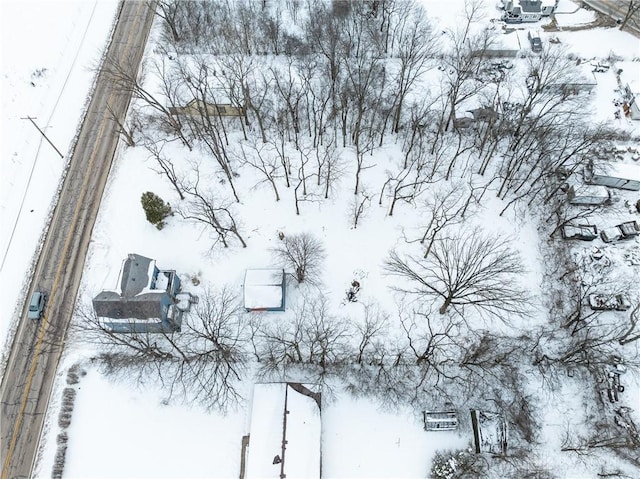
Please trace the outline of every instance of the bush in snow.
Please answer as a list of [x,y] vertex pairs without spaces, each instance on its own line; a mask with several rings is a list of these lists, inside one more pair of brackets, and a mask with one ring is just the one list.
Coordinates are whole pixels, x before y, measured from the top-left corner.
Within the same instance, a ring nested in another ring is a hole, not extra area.
[[306,282],[313,284],[319,282],[322,263],[326,255],[325,250],[319,238],[309,233],[302,233],[296,235],[284,236],[280,245],[272,249],[272,251],[283,267],[292,269],[295,278],[298,283]]
[[482,477],[482,473],[485,468],[485,462],[478,461],[478,457],[469,450],[460,450],[456,451],[447,451],[437,452],[432,464],[430,479],[468,479]]
[[141,200],[142,206],[145,212],[147,220],[154,225],[160,230],[165,226],[164,219],[168,216],[172,214],[172,210],[169,204],[157,195],[151,192],[146,192],[142,194]]

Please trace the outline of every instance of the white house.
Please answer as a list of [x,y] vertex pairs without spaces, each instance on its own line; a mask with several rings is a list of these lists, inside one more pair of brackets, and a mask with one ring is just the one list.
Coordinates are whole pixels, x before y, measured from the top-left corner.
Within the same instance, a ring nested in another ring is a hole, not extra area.
[[557,0],[501,0],[505,13],[502,19],[510,23],[535,22],[541,20],[543,16],[549,16],[554,12],[557,5]]

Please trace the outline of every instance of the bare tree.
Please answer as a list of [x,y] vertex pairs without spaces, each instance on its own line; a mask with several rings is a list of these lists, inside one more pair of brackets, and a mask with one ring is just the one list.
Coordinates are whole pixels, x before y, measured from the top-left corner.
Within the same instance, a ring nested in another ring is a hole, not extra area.
[[[296,165],[294,160],[293,162],[296,167],[297,178],[297,182],[294,187],[294,198],[296,214],[300,216],[300,203],[311,201],[318,201],[320,196],[317,192],[313,190],[313,182],[311,181],[316,175],[316,170],[310,165],[311,161],[311,156],[314,149],[310,146],[305,145],[304,142],[300,142],[297,152],[297,156],[299,160]],[[291,166],[291,161],[287,158],[288,166]]]
[[[180,139],[184,145],[191,149],[191,142],[186,136],[179,118],[174,116],[171,111],[158,96],[153,94],[149,89],[144,86],[144,65],[140,75],[127,64],[123,64],[117,59],[106,57],[102,65],[102,70],[114,83],[120,89],[131,93],[133,97],[141,101],[142,105],[149,108],[157,114],[162,125],[170,132]],[[176,88],[170,79],[169,75],[161,74],[160,78],[169,90]]]
[[385,335],[387,331],[389,319],[387,314],[381,311],[376,304],[364,304],[364,318],[362,322],[355,322],[354,327],[354,335],[358,342],[357,353],[355,360],[356,364],[378,364],[384,355],[385,345]]
[[411,2],[401,2],[401,7],[407,11],[398,12],[398,18],[399,24],[394,31],[394,37],[397,37],[397,42],[394,42],[399,62],[398,72],[393,76],[396,86],[392,131],[399,133],[403,109],[406,99],[411,90],[429,68],[429,62],[433,58],[437,45],[434,35],[426,18],[424,10],[421,6]]
[[127,146],[132,147],[136,147],[136,142],[134,136],[135,132],[140,128],[138,113],[136,110],[132,110],[128,128],[125,124],[126,120],[120,119],[111,106],[107,103],[106,107],[109,114],[118,127],[120,133],[123,137]]
[[280,172],[281,166],[277,156],[273,154],[269,144],[257,144],[254,140],[250,140],[244,144],[240,144],[240,148],[242,153],[240,160],[242,164],[250,166],[261,173],[264,179],[259,183],[266,182],[272,187],[276,201],[280,201],[280,197],[276,181],[283,176]]
[[[179,10],[181,1],[173,0],[162,0],[157,3],[156,14],[157,15],[164,20],[164,23],[170,34],[170,38],[173,43],[177,43],[181,40],[181,36],[179,32],[179,22],[180,14]],[[147,3],[153,4],[153,2],[149,2]]]
[[460,23],[455,31],[446,31],[447,36],[450,42],[450,52],[442,57],[443,83],[443,88],[448,104],[448,113],[443,129],[448,130],[455,120],[457,107],[466,100],[474,96],[484,88],[486,84],[477,80],[476,75],[479,64],[487,49],[493,41],[493,35],[487,28],[477,34],[473,32],[473,26],[483,17],[483,7],[482,2],[475,0],[466,0],[465,5],[465,14],[464,21]]
[[352,202],[351,208],[353,220],[353,228],[356,229],[361,218],[364,217],[367,210],[370,205],[373,195],[368,193],[366,188],[362,188],[359,195],[353,197]]
[[634,307],[629,316],[630,322],[627,327],[627,329],[623,331],[619,339],[619,343],[623,345],[640,340],[640,303]]
[[[416,135],[412,134],[410,143],[405,153],[401,166],[395,174],[390,174],[387,180],[383,186],[383,189],[390,189],[391,202],[388,213],[391,217],[399,200],[409,203],[414,202],[421,194],[425,192],[427,187],[437,181],[437,162],[433,162],[433,157],[425,152],[422,131]],[[382,198],[382,193],[380,196],[380,205]]]
[[460,352],[460,347],[456,341],[460,335],[461,322],[449,315],[445,321],[433,319],[430,314],[426,314],[416,310],[407,318],[400,317],[401,324],[407,339],[408,345],[414,356],[417,364],[432,368],[438,369],[450,363],[454,363]]
[[629,0],[627,9],[625,15],[620,24],[620,30],[624,30],[628,24],[632,24],[637,29],[640,25],[640,2],[636,0]]
[[479,312],[505,319],[510,315],[522,315],[526,312],[527,294],[516,283],[518,277],[524,270],[519,255],[506,244],[504,239],[497,236],[483,236],[480,231],[470,231],[465,234],[444,238],[436,239],[429,256],[425,259],[403,259],[396,251],[392,251],[385,263],[385,270],[390,274],[409,280],[415,287],[397,286],[398,290],[443,300],[439,310],[440,314],[445,314],[450,308],[471,307]]
[[424,235],[419,242],[423,243],[428,240],[424,258],[427,258],[436,239],[439,233],[448,226],[458,223],[463,219],[461,215],[463,210],[462,199],[463,189],[458,185],[451,185],[451,188],[444,190],[438,190],[433,197],[425,202],[426,208],[430,216],[430,220],[426,226]]
[[145,147],[158,166],[157,172],[167,178],[178,194],[181,200],[185,199],[183,191],[184,178],[176,170],[172,161],[167,158],[163,151],[166,142],[162,141],[156,142],[147,137],[143,139]]
[[257,329],[254,341],[256,341],[255,349],[261,360],[261,374],[277,373],[282,376],[289,368],[298,367],[310,369],[319,368],[321,374],[333,371],[341,364],[348,360],[351,352],[348,341],[352,333],[350,323],[329,313],[328,306],[324,297],[311,297],[306,295],[303,301],[293,308],[293,317],[289,325],[278,322],[264,322]]
[[285,235],[280,245],[271,250],[274,255],[285,268],[289,268],[293,270],[293,275],[298,283],[305,283],[315,284],[319,283],[321,278],[322,264],[325,258],[325,250],[319,238],[307,232],[291,235]]
[[314,149],[317,166],[317,184],[324,187],[324,198],[328,200],[330,191],[333,190],[344,172],[344,162],[333,141],[329,141],[322,145],[317,145]]
[[[187,123],[194,137],[198,139],[201,146],[213,157],[225,176],[228,184],[231,189],[235,199],[239,202],[239,198],[235,186],[234,174],[227,150],[228,140],[223,120],[216,106],[219,86],[216,89],[217,77],[206,58],[201,57],[191,57],[189,61],[178,61],[176,67],[196,111],[192,114],[187,115]],[[234,106],[242,105],[242,103],[235,102]]]
[[214,193],[207,189],[203,190],[200,186],[200,173],[198,167],[194,165],[193,170],[195,177],[195,181],[188,185],[183,186],[183,189],[186,194],[188,201],[185,205],[181,205],[177,210],[180,215],[184,218],[194,220],[207,225],[213,229],[217,237],[217,241],[221,242],[225,248],[229,246],[228,238],[229,234],[236,238],[241,244],[243,248],[247,246],[243,238],[238,229],[231,206],[223,200],[220,200]]

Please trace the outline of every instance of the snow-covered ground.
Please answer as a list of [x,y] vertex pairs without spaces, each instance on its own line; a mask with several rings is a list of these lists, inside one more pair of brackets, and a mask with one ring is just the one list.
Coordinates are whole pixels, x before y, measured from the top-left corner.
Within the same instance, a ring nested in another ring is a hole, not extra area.
[[[0,177],[0,286],[3,299],[0,303],[0,341],[6,354],[8,334],[19,317],[30,279],[30,272],[35,260],[53,204],[75,135],[78,129],[98,64],[112,27],[118,2],[114,0],[0,2],[0,48],[1,94]],[[27,117],[32,117],[37,125],[47,136],[56,149],[46,141]]]
[[[102,289],[114,287],[123,258],[134,252],[157,260],[159,267],[177,270],[187,290],[200,291],[189,279],[196,278],[202,285],[229,285],[239,292],[246,269],[273,267],[269,248],[278,243],[278,232],[289,234],[313,230],[330,253],[324,265],[325,290],[331,304],[340,305],[354,276],[362,284],[359,303],[341,306],[346,312],[360,314],[362,304],[376,302],[392,313],[396,303],[388,285],[389,279],[381,276],[381,262],[392,248],[406,246],[403,234],[413,212],[401,204],[392,218],[374,202],[356,229],[350,229],[351,176],[347,175],[330,201],[301,203],[302,216],[296,216],[289,190],[278,204],[267,187],[252,190],[238,210],[249,249],[210,250],[212,240],[207,229],[174,216],[160,232],[146,221],[139,203],[142,192],[152,191],[167,199],[178,200],[168,182],[152,170],[153,164],[144,148],[123,149],[114,163],[89,250],[79,298],[86,301]],[[4,341],[19,308],[26,278],[65,163],[27,121],[20,118],[31,114],[65,156],[75,133],[93,76],[91,69],[100,55],[116,8],[115,1],[75,2],[5,4],[2,8],[3,140],[0,162],[2,231],[0,245],[4,263],[0,273],[2,292],[0,339]],[[87,373],[74,387],[77,393],[68,439],[65,478],[238,477],[242,436],[250,432],[251,384],[241,393],[248,399],[224,414],[166,401],[165,393],[154,385],[136,384],[126,377],[117,382],[100,374],[88,359],[96,351],[71,341],[60,368],[48,418],[36,476],[50,477],[59,429],[57,419],[68,368],[80,360]],[[436,450],[465,448],[473,440],[469,434],[424,432],[422,418],[411,409],[384,410],[375,401],[336,391],[322,406],[323,477],[426,477]],[[579,57],[605,59],[613,52],[629,63],[640,55],[638,40],[613,28],[544,34],[543,41],[555,35]],[[558,450],[569,417],[577,423],[586,411],[579,411],[582,399],[571,382],[545,402],[543,433],[549,438],[548,450]],[[491,206],[476,221],[491,219],[495,231],[509,232],[528,266],[527,283],[533,294],[539,293],[541,270],[534,225],[521,225],[514,231],[510,218],[497,219]],[[599,86],[593,97],[599,117],[613,121],[615,77],[612,70],[597,74]],[[463,1],[423,0],[428,14],[442,30],[456,24]],[[575,462],[566,477],[593,477],[592,465]],[[626,396],[640,408],[640,394],[636,377],[628,386]],[[365,185],[378,186],[383,173],[373,170],[363,175]],[[566,17],[572,26],[589,20],[579,12]],[[558,469],[567,456],[549,455],[547,463]],[[492,0],[486,2],[488,18],[497,18],[500,14]],[[393,156],[394,150],[377,152],[379,162]],[[28,39],[36,29],[46,42],[38,43]],[[33,29],[18,28],[29,22]],[[196,152],[184,161],[199,157]],[[241,185],[247,192],[251,184]]]

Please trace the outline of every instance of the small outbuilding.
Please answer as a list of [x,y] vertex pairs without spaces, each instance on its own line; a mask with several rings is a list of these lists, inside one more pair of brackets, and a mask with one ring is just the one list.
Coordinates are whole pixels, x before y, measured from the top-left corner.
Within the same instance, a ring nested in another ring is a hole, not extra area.
[[502,455],[506,454],[507,446],[507,424],[503,416],[498,413],[475,410],[471,410],[471,417],[474,436],[475,450],[476,453],[488,453],[496,455]]
[[254,385],[246,463],[245,479],[321,478],[321,401],[320,386],[312,384],[290,383],[263,383]]
[[484,57],[491,58],[513,58],[517,57],[522,48],[522,44],[520,40],[519,32],[516,30],[497,35],[492,43],[490,44],[481,52]]
[[244,306],[247,311],[284,311],[286,300],[286,289],[285,274],[283,269],[248,269],[245,274],[244,283]]
[[570,204],[575,205],[592,206],[604,204],[610,200],[610,196],[609,192],[605,186],[578,184],[574,184],[569,187],[567,193],[568,199]]
[[458,425],[457,415],[455,411],[423,411],[424,426],[426,431],[449,431],[457,429]]
[[606,163],[602,162],[597,164],[591,163],[585,168],[584,175],[586,182],[595,185],[599,185],[628,190],[636,191],[640,190],[640,165],[629,164],[620,162],[612,163]]
[[180,106],[168,107],[169,113],[175,116],[181,115],[184,116],[209,116],[213,117],[220,116],[220,117],[225,116],[238,117],[245,116],[246,112],[244,107],[233,105],[229,103],[210,103],[199,100],[193,99],[184,106]]

